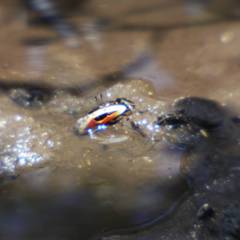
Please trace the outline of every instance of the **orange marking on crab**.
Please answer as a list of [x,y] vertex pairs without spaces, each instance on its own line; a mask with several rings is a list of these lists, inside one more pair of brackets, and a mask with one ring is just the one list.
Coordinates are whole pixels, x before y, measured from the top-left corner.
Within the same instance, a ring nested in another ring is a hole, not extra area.
[[113,120],[120,116],[120,113],[118,112],[115,112],[111,113],[112,114],[106,116],[103,120],[99,121],[99,124],[108,124]]
[[84,117],[78,119],[77,123],[75,126],[76,131],[81,134],[85,134],[89,129],[94,129],[98,130],[97,127],[101,125],[105,125],[105,126],[117,123],[122,117],[131,114],[134,107],[135,106],[132,106],[130,102],[125,99],[118,99],[114,102],[108,103],[104,106],[101,106]]
[[106,125],[108,124],[115,119],[120,116],[119,112],[114,112],[110,114],[105,117],[104,119],[100,120],[96,121],[98,120],[92,119],[90,120],[87,126],[87,128],[94,128],[99,125],[106,124]]

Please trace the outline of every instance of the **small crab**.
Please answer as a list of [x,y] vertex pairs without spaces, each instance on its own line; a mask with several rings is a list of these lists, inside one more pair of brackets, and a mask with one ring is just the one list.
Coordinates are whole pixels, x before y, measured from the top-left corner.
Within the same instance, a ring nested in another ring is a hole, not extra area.
[[124,116],[127,116],[131,114],[134,108],[135,107],[133,102],[125,98],[118,98],[113,101],[111,101],[99,106],[95,109],[90,112],[85,116],[79,119],[76,124],[75,127],[75,131],[79,134],[86,134],[95,131],[103,130],[107,128],[107,126],[115,124],[121,120]]

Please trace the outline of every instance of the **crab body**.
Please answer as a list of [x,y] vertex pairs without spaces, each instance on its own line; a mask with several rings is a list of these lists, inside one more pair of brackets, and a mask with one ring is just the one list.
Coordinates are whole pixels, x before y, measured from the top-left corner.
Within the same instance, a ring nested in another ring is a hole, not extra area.
[[108,125],[112,125],[120,121],[123,117],[128,115],[131,114],[132,110],[133,110],[134,106],[132,102],[124,98],[118,98],[114,101],[112,101],[98,107],[90,112],[85,116],[79,119],[76,124],[75,128],[78,133],[81,134],[85,134],[91,131],[96,130],[94,131],[106,129]]

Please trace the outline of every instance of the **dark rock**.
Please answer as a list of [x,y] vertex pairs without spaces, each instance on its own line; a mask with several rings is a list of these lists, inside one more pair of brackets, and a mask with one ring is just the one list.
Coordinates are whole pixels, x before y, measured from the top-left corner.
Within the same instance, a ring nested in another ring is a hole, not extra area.
[[179,115],[181,114],[169,114],[167,115],[158,117],[157,122],[156,122],[159,126],[163,126],[170,125],[174,128],[177,128],[183,125],[187,125],[188,123],[187,119],[184,118],[186,117]]
[[236,124],[240,124],[240,116],[236,116],[232,118],[232,122]]
[[225,208],[223,219],[223,230],[224,240],[239,240],[240,238],[240,205],[238,204],[234,204],[236,205],[231,206],[226,209]]
[[38,47],[45,46],[50,44],[55,40],[56,40],[55,38],[51,37],[28,37],[24,39],[23,38],[22,42],[25,46],[32,47]]
[[173,147],[175,148],[186,149],[191,149],[201,145],[203,143],[205,143],[208,137],[208,131],[199,127],[199,126],[191,122],[188,122],[183,119],[185,118],[181,118],[177,116],[175,117],[171,117],[163,118],[159,117],[156,122],[161,128],[163,137],[163,141],[169,144]]
[[207,203],[203,204],[200,208],[197,213],[197,218],[200,220],[204,220],[212,218],[215,214],[215,213],[212,207]]
[[223,121],[225,114],[225,112],[223,108],[217,103],[211,100],[206,99],[197,97],[189,97],[177,101],[174,105],[174,109],[176,113],[183,115],[191,121],[203,128],[210,129],[215,128],[221,125]]
[[49,96],[43,91],[39,89],[27,89],[20,88],[11,90],[9,94],[11,99],[16,103],[21,106],[26,107],[38,107],[42,106],[42,104],[48,100]]

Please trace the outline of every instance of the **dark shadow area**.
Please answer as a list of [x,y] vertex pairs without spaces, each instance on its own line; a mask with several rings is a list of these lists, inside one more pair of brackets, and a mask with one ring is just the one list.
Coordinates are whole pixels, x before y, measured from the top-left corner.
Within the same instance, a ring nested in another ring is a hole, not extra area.
[[[25,4],[28,10],[29,20],[29,26],[33,26],[44,25],[53,29],[58,32],[60,36],[54,39],[57,41],[59,37],[64,37],[64,38],[81,36],[81,30],[78,30],[69,17],[71,17],[71,11],[73,16],[77,11],[79,16],[82,14],[96,19],[98,23],[96,27],[101,31],[112,32],[116,31],[137,32],[149,31],[154,34],[159,33],[163,34],[168,31],[185,28],[198,27],[209,25],[219,24],[227,21],[231,22],[235,21],[239,21],[240,16],[233,14],[228,14],[224,15],[220,13],[215,13],[215,17],[211,19],[181,23],[177,22],[169,25],[161,24],[152,25],[136,24],[122,24],[122,19],[132,16],[159,11],[160,16],[166,9],[176,6],[176,2],[162,2],[144,7],[132,9],[121,15],[121,19],[115,18],[106,18],[98,17],[97,13],[93,11],[88,12],[84,10],[89,1],[80,1],[72,0],[67,4],[62,1],[58,2],[52,1],[45,1],[48,3],[48,7],[42,8],[42,0],[25,0]],[[26,45],[38,44],[38,39],[27,39],[22,42]],[[179,4],[187,5],[189,2],[193,3],[197,3],[200,1],[196,1],[179,1]],[[199,2],[207,7],[210,1]],[[46,41],[45,44],[49,44],[53,41]],[[75,9],[75,11],[71,10]]]
[[182,29],[196,27],[203,27],[207,25],[212,25],[219,24],[225,22],[232,22],[239,21],[240,17],[234,17],[217,17],[214,19],[199,21],[195,22],[177,23],[169,25],[148,25],[126,24],[114,26],[110,28],[109,27],[109,31],[130,31],[128,32],[135,31],[145,31],[160,32],[165,32],[174,30],[178,29]]
[[28,37],[26,38],[21,40],[21,43],[27,47],[36,47],[49,45],[55,42],[61,40],[57,37]]
[[[136,6],[135,8],[130,10],[124,14],[125,17],[129,15],[130,16],[134,16],[136,15],[150,13],[158,11],[156,12],[158,12],[167,10],[172,7],[174,7],[176,6],[176,2],[172,1],[167,1],[163,2],[158,2],[158,3],[143,7],[140,7]],[[184,4],[184,1],[179,1],[178,5],[179,4]]]
[[[76,36],[80,33],[79,32],[77,28],[72,22],[67,19],[64,13],[63,9],[61,9],[59,2],[55,1],[47,0],[23,0],[22,2],[26,9],[27,10],[28,20],[27,19],[28,26],[33,27],[44,26],[49,27],[53,29],[58,33],[60,37],[67,38],[78,37]],[[71,6],[75,4],[76,8],[81,2],[83,5],[84,1],[70,1],[70,10],[74,6]],[[64,8],[68,7],[64,4]]]
[[[88,6],[93,3],[89,0],[76,0],[66,1],[62,0],[57,1],[53,0],[20,0],[19,4],[26,8],[27,18],[26,22],[30,26],[36,27],[39,25],[44,25],[49,28],[58,33],[57,37],[43,42],[46,45],[64,38],[81,38],[82,33],[81,30],[81,23],[79,28],[77,22],[72,21],[71,17],[76,15],[81,16],[86,16],[91,17],[101,24],[97,24],[101,32],[102,31],[125,31],[129,32],[140,31],[151,31],[155,33],[157,32],[163,34],[169,31],[176,29],[195,27],[199,27],[210,24],[217,24],[226,21],[239,21],[239,15],[234,14],[239,9],[239,5],[236,0],[235,5],[231,4],[227,10],[230,13],[224,15],[221,10],[211,9],[212,0],[190,0],[170,1],[158,2],[147,5],[144,7],[139,7],[137,6],[122,13],[121,16],[103,18],[98,16],[98,12],[95,11],[94,7],[88,9]],[[170,25],[160,24],[153,25],[135,24],[122,24],[122,20],[130,16],[140,15],[149,14],[147,13],[158,12],[160,16],[166,9],[170,9],[175,6],[181,6],[186,7],[190,4],[200,4],[215,15],[214,19],[194,22],[196,21],[185,23],[174,23]],[[24,45],[36,46],[39,44],[39,39],[31,39],[33,38],[23,40]]]

